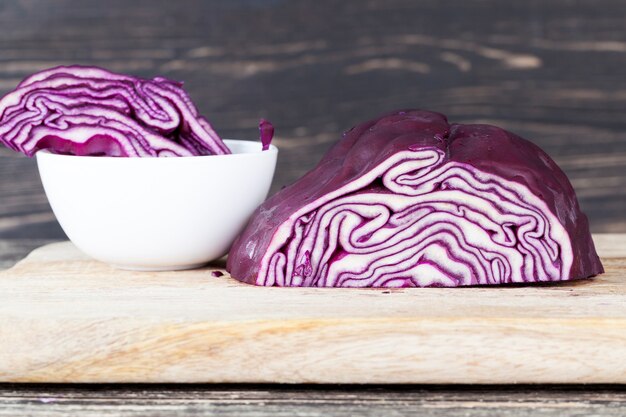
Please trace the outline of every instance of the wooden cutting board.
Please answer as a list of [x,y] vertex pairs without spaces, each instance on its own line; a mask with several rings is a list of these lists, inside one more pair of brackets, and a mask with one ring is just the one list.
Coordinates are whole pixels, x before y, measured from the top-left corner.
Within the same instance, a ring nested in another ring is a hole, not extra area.
[[626,383],[626,235],[599,235],[595,236],[607,273],[595,279],[563,284],[482,288],[376,290],[273,288],[250,287],[227,276],[212,277],[211,268],[179,272],[129,272],[116,270],[84,256],[68,242],[40,247],[12,269],[0,273],[0,381],[29,382],[263,382],[314,383]]

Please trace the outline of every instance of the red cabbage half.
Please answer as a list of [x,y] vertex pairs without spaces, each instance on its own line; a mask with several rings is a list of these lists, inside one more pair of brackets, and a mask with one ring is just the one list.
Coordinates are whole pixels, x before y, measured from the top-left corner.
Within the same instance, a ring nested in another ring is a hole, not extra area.
[[149,80],[113,73],[97,67],[70,66],[54,68],[37,73],[27,78],[14,90],[0,100],[0,141],[13,150],[32,156],[40,149],[48,149],[53,152],[78,155],[100,155],[133,157],[156,156],[187,156],[231,153],[207,121],[201,116],[180,83],[159,77]]
[[590,236],[587,218],[580,210],[573,188],[565,175],[548,155],[532,143],[494,126],[449,124],[442,114],[411,110],[395,112],[352,128],[323,158],[317,167],[261,205],[230,251],[227,268],[233,277],[251,284],[273,286],[362,287],[403,287],[452,286],[557,281],[584,278],[604,272]]

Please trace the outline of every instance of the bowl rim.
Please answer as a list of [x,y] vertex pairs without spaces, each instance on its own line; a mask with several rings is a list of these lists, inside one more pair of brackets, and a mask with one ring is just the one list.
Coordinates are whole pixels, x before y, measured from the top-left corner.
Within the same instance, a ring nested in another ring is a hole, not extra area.
[[35,157],[56,158],[60,159],[67,158],[74,159],[78,158],[83,159],[97,160],[136,161],[150,161],[157,160],[162,161],[169,160],[167,161],[186,159],[221,158],[234,158],[249,157],[252,155],[270,155],[278,153],[278,147],[271,143],[268,150],[262,150],[262,144],[258,140],[232,139],[222,139],[227,144],[243,143],[245,146],[258,145],[258,150],[227,154],[215,155],[169,156],[171,157],[126,157],[102,156],[61,154],[52,153],[47,149],[41,149],[35,153]]

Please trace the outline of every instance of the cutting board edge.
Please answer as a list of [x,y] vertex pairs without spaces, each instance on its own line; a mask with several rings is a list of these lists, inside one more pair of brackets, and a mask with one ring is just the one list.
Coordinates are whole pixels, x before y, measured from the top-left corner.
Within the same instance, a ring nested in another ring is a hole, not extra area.
[[[504,318],[481,323],[473,319],[437,320],[408,318],[396,320],[367,319],[267,321],[263,320],[237,324],[209,322],[187,323],[135,323],[121,320],[109,322],[66,323],[65,328],[50,332],[40,345],[20,339],[23,335],[13,330],[29,324],[21,321],[0,324],[0,333],[9,334],[15,339],[5,341],[0,350],[0,381],[8,382],[127,383],[137,382],[304,383],[475,383],[488,384],[511,383],[626,383],[626,319],[580,320],[537,319],[542,325],[525,319],[512,320]],[[5,350],[7,346],[29,346],[18,353]],[[103,325],[108,329],[104,336],[97,328]],[[602,325],[611,327],[611,332],[606,332]]]

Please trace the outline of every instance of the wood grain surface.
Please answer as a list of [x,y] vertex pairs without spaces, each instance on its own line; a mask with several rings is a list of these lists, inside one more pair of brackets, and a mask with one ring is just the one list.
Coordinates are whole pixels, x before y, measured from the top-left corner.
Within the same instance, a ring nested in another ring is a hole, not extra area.
[[0,417],[24,416],[45,417],[79,416],[84,417],[119,417],[168,416],[194,417],[206,415],[248,417],[351,417],[358,416],[377,417],[381,416],[460,417],[623,417],[626,409],[626,389],[622,386],[463,386],[452,387],[432,386],[331,386],[308,385],[296,386],[274,385],[164,385],[160,384],[142,385],[38,385],[0,384]]
[[[494,123],[533,140],[553,156],[570,177],[595,232],[626,232],[626,77],[626,34],[623,21],[626,4],[619,0],[544,1],[450,0],[319,0],[314,3],[304,0],[135,0],[57,0],[0,1],[0,94],[10,90],[28,73],[59,64],[97,64],[113,70],[147,76],[158,74],[185,81],[193,99],[224,137],[255,139],[258,117],[265,117],[275,122],[281,155],[273,190],[291,182],[313,166],[342,131],[363,120],[395,108],[416,107],[445,112],[452,121]],[[64,238],[41,189],[34,162],[0,148],[0,238]]]
[[[270,288],[245,285],[227,276],[213,277],[215,266],[198,270],[154,273],[117,270],[84,256],[69,242],[46,245],[9,270],[0,273],[0,382],[65,382],[364,383],[626,383],[626,234],[597,238],[606,273],[593,279],[569,283],[496,287],[368,290],[360,289]],[[609,245],[613,250],[605,256],[601,250]]]

